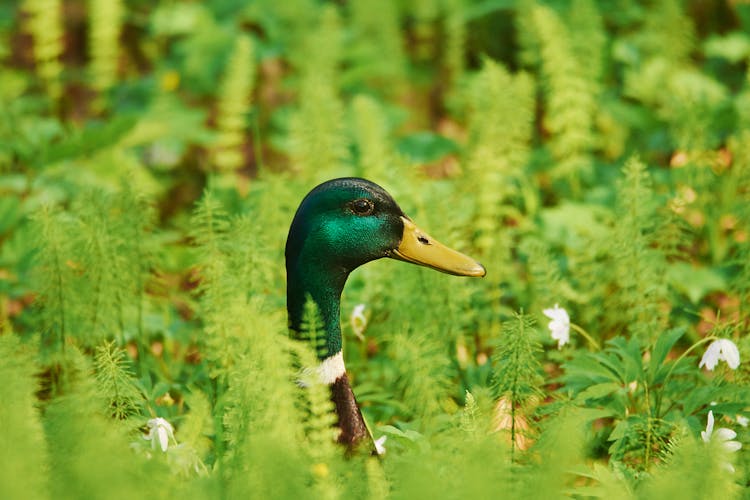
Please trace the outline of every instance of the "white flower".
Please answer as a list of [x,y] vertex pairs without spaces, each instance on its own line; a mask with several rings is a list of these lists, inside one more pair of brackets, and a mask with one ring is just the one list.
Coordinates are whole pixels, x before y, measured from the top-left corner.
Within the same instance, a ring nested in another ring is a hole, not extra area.
[[384,435],[374,441],[376,452],[379,455],[383,455],[386,453],[385,442],[388,436]]
[[160,417],[148,420],[149,434],[143,438],[152,442],[152,447],[156,446],[156,441],[158,440],[159,445],[163,452],[167,451],[170,437],[176,444],[173,432],[173,427],[168,421]]
[[[718,428],[714,434],[714,417],[711,409],[708,414],[706,430],[701,432],[701,437],[704,442],[709,443],[713,440],[717,440],[722,450],[726,453],[735,452],[739,450],[742,446],[740,442],[733,440],[736,436],[736,432],[727,428]],[[728,462],[721,465],[731,472],[735,471],[734,467]]]
[[552,320],[548,325],[552,338],[558,341],[558,348],[560,348],[564,345],[569,342],[570,334],[570,319],[566,310],[555,304],[554,308],[544,309],[543,314]]
[[[741,443],[733,440],[736,436],[736,432],[727,428],[718,428],[715,433],[716,439],[720,442],[723,449],[729,452],[735,452],[741,449]],[[701,437],[703,441],[707,443],[714,439],[714,426],[715,420],[711,409],[708,414],[706,430],[701,432]]]
[[355,334],[360,340],[364,340],[364,337],[363,333],[367,326],[368,321],[364,313],[365,308],[365,304],[359,304],[354,307],[350,317],[350,322],[353,330]]
[[738,348],[731,340],[725,339],[717,339],[710,344],[707,349],[699,364],[699,369],[705,365],[708,370],[714,370],[719,361],[724,360],[732,370],[736,369],[740,363],[740,357]]
[[747,417],[740,415],[736,415],[736,420],[739,425],[743,427],[747,427],[750,422],[750,421]]

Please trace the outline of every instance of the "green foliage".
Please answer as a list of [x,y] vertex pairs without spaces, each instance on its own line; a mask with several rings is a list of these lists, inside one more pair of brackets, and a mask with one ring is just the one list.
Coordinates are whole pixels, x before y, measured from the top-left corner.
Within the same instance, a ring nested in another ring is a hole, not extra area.
[[111,1],[89,0],[87,5],[89,16],[88,43],[91,61],[90,67],[92,86],[97,90],[103,92],[109,90],[116,81],[119,62],[120,45],[119,41],[122,27],[122,20],[125,16],[125,8],[122,2],[118,0]]
[[444,355],[441,344],[432,339],[428,332],[415,332],[396,334],[391,346],[393,359],[400,367],[397,383],[403,395],[403,401],[408,407],[416,423],[423,427],[427,421],[439,414],[445,402],[450,368]]
[[38,410],[35,395],[39,383],[34,378],[37,368],[33,350],[23,345],[14,335],[1,335],[0,340],[0,355],[4,361],[0,366],[0,375],[5,382],[0,389],[3,404],[0,408],[0,421],[3,425],[3,431],[0,437],[1,448],[0,455],[0,493],[3,497],[10,498],[24,497],[32,499],[49,498],[48,468],[46,466],[48,458],[47,443],[43,434],[42,422]]
[[47,92],[53,100],[58,99],[62,92],[61,76],[63,69],[60,58],[63,52],[63,4],[58,0],[24,0],[23,5],[24,9],[29,13],[28,30],[34,41],[34,60],[36,64],[38,73],[45,85]]
[[[468,168],[472,176],[477,208],[475,227],[479,234],[476,244],[485,254],[495,249],[494,244],[509,240],[502,226],[500,222],[506,217],[517,219],[522,216],[513,204],[519,197],[524,181],[523,170],[529,156],[533,111],[533,82],[527,74],[510,75],[506,69],[494,62],[488,60],[476,78],[470,95],[472,112],[471,129],[474,138],[471,156],[468,160]],[[508,252],[506,259],[510,260],[509,245],[503,251]],[[503,269],[508,269],[508,264],[504,263]]]
[[143,305],[150,254],[148,232],[152,222],[149,209],[131,190],[116,194],[107,194],[90,191],[82,193],[68,214],[55,213],[49,208],[45,208],[35,216],[41,237],[39,257],[39,279],[42,286],[44,301],[52,305],[42,316],[42,326],[46,334],[43,343],[48,346],[54,344],[57,350],[62,350],[67,336],[75,336],[85,345],[92,346],[102,339],[117,337],[122,340],[136,336],[142,331]]
[[443,22],[446,35],[444,51],[444,62],[445,70],[447,74],[454,86],[463,78],[465,69],[465,46],[466,38],[465,5],[463,0],[448,0],[445,4],[446,11]]
[[585,78],[592,87],[591,91],[596,99],[601,91],[602,80],[605,74],[605,53],[607,42],[607,37],[605,31],[604,22],[596,2],[589,0],[574,0],[571,4],[569,10],[569,26],[571,38],[571,46],[577,58],[581,63],[581,70]]
[[[229,305],[230,298],[226,289],[222,282],[228,272],[226,256],[230,223],[226,212],[212,192],[206,191],[194,211],[191,221],[192,235],[198,255],[197,264],[201,273],[202,281],[198,291],[203,291],[202,300],[203,306],[210,318],[216,318],[220,323],[225,317],[223,313]],[[220,346],[225,347],[225,342],[221,342]]]
[[308,56],[296,62],[300,66],[301,81],[299,87],[299,107],[292,119],[290,126],[290,145],[297,168],[302,172],[316,172],[315,180],[321,180],[339,175],[343,160],[347,156],[343,125],[344,109],[338,95],[339,85],[339,66],[341,58],[342,31],[340,25],[340,16],[334,5],[329,5],[320,11],[319,28],[311,33],[303,43],[312,49]]
[[235,42],[232,53],[227,65],[219,94],[217,125],[219,132],[214,153],[214,162],[219,170],[236,170],[244,164],[241,148],[244,142],[244,134],[246,130],[246,124],[255,73],[255,64],[252,39],[245,35],[240,35]]
[[358,85],[361,80],[367,81],[381,93],[397,93],[404,80],[407,69],[400,26],[398,2],[384,2],[374,3],[367,0],[355,0],[349,3],[351,11],[351,24],[355,37],[354,43],[347,49],[349,62],[354,66],[344,73],[344,84]]
[[413,35],[415,39],[414,55],[417,60],[428,60],[435,55],[436,49],[436,44],[434,38],[437,34],[436,24],[440,14],[440,2],[436,0],[418,0],[404,4],[403,9],[407,11],[407,15],[413,20]]
[[[303,427],[306,438],[304,442],[306,455],[310,460],[314,477],[316,494],[323,498],[335,498],[339,496],[339,485],[329,481],[327,477],[329,473],[339,468],[341,455],[334,446],[337,432],[334,426],[336,418],[328,387],[322,383],[317,372],[314,368],[320,356],[315,334],[316,310],[311,306],[314,302],[307,300],[302,324],[306,323],[306,334],[309,339],[309,347],[304,343],[292,343],[292,350],[303,368],[299,381],[304,386],[301,396],[301,407],[305,409],[303,417]],[[305,317],[310,318],[306,322]]]
[[307,296],[304,306],[300,331],[297,336],[299,340],[306,341],[320,359],[325,358],[328,353],[323,322],[317,305],[310,296]]
[[559,267],[552,254],[542,240],[529,238],[524,241],[520,249],[527,257],[527,267],[529,274],[529,284],[533,302],[542,305],[554,304],[562,298],[569,299],[576,299],[575,294],[562,279]]
[[[742,1],[715,8],[694,0],[473,2],[456,0],[318,2],[303,0],[129,2],[26,0],[0,3],[0,453],[0,498],[413,498],[526,497],[663,498],[668,496],[742,498],[748,486],[750,438],[742,420],[750,416],[750,86],[750,14]],[[374,438],[387,437],[385,457],[348,456],[337,443],[329,391],[316,377],[326,341],[316,304],[307,302],[299,338],[289,338],[285,300],[284,240],[302,196],[319,182],[342,174],[364,176],[386,187],[409,217],[440,241],[480,260],[489,272],[483,280],[464,280],[385,258],[352,272],[341,300],[341,324],[347,373]],[[720,338],[737,346],[740,366],[698,367],[707,347]],[[569,341],[558,346],[542,313],[556,304],[566,307]],[[702,437],[710,411],[716,421],[712,439]],[[742,449],[720,440],[734,431]],[[366,320],[350,317],[361,303]]]
[[683,435],[676,443],[670,457],[653,478],[644,485],[641,494],[647,498],[657,498],[674,495],[682,495],[699,497],[714,494],[719,491],[732,497],[740,497],[740,492],[738,487],[732,480],[725,465],[727,458],[726,453],[717,442],[707,443],[701,441],[690,435]]
[[644,30],[638,38],[638,44],[647,56],[659,55],[678,64],[687,63],[695,44],[695,31],[693,23],[684,10],[679,0],[656,0],[654,4],[653,12],[644,18],[645,22]]
[[70,229],[70,220],[52,212],[49,207],[44,207],[37,216],[37,233],[40,237],[39,246],[39,259],[37,268],[40,272],[40,294],[45,305],[40,320],[43,324],[42,345],[54,349],[64,349],[66,333],[66,317],[71,299],[70,294],[70,282],[75,278],[65,259],[70,252],[69,243],[65,238],[66,234]]
[[504,323],[492,359],[495,368],[494,379],[494,388],[498,403],[496,409],[496,431],[508,433],[510,438],[512,457],[517,448],[526,449],[525,442],[532,438],[526,421],[538,399],[542,394],[541,388],[542,382],[541,367],[536,357],[541,348],[540,344],[535,339],[536,332],[533,328],[533,319],[519,313],[512,319]]
[[612,238],[613,261],[616,265],[615,270],[615,280],[622,291],[618,295],[619,305],[627,313],[627,325],[633,335],[654,339],[665,325],[666,319],[659,310],[659,303],[665,300],[665,285],[659,278],[644,281],[643,276],[658,276],[658,270],[664,266],[663,257],[652,249],[655,237],[654,226],[654,201],[651,180],[645,165],[636,158],[631,158],[623,168],[624,177],[618,191],[618,216]]
[[496,367],[495,380],[495,391],[498,397],[507,397],[514,407],[528,403],[532,398],[537,397],[541,394],[540,387],[542,383],[541,368],[536,356],[541,349],[539,343],[535,340],[536,332],[533,327],[534,323],[533,319],[520,313],[512,319],[504,323],[493,358],[493,363]]
[[392,166],[395,161],[393,157],[392,147],[389,143],[387,120],[381,107],[375,99],[364,95],[358,95],[352,101],[352,108],[351,112],[353,116],[355,140],[359,155],[359,164],[358,175],[370,179],[377,179],[385,185],[392,183]]
[[95,364],[97,387],[102,397],[109,399],[107,407],[115,419],[124,420],[135,414],[139,413],[142,397],[134,382],[132,375],[129,369],[129,361],[124,350],[111,343],[96,347]]
[[534,7],[531,12],[535,35],[538,39],[543,83],[545,89],[546,107],[544,123],[552,136],[550,143],[550,150],[557,164],[553,172],[556,176],[569,178],[575,190],[582,175],[588,175],[591,164],[590,152],[593,146],[592,124],[596,103],[592,90],[591,73],[582,69],[589,62],[576,57],[569,29],[565,25],[551,8],[539,5]]
[[88,374],[89,366],[81,353],[73,351],[69,359],[69,369],[71,373],[70,392],[49,404],[45,412],[45,436],[50,448],[56,450],[49,458],[50,498],[79,498],[86,495],[92,495],[103,498],[122,498],[127,494],[154,494],[157,489],[155,484],[148,478],[145,462],[133,459],[122,451],[128,449],[128,440],[123,428],[112,425],[110,419],[101,412],[98,404],[95,384]]

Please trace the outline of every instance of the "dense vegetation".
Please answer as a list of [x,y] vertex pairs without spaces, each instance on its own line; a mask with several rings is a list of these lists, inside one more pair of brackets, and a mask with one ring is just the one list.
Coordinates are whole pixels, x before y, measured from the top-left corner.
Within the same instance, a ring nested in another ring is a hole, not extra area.
[[[0,497],[5,498],[472,498],[476,497],[729,498],[748,496],[750,391],[750,3],[738,1],[600,0],[238,1],[26,0],[0,3]],[[346,362],[357,396],[375,437],[387,436],[385,456],[345,458],[333,439],[331,406],[325,386],[298,387],[299,366],[313,364],[312,347],[287,338],[283,247],[298,201],[319,181],[354,174],[384,185],[411,217],[440,240],[479,259],[489,271],[483,280],[460,279],[386,259],[369,264],[352,274],[342,302]]]

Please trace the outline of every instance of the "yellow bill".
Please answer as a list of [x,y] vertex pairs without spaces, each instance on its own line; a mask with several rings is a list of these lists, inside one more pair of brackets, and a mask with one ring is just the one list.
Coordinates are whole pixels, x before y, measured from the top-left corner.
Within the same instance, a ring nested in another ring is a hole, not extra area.
[[473,259],[459,252],[445,246],[422,230],[406,217],[402,217],[404,228],[402,240],[398,247],[392,251],[391,257],[397,259],[432,268],[439,271],[454,275],[462,276],[481,277],[485,276],[486,272],[485,268]]

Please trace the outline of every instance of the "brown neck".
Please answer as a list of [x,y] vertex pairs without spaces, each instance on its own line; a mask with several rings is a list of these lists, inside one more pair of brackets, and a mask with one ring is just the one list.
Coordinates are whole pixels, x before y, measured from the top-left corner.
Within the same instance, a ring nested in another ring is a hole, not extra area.
[[353,451],[359,447],[359,445],[370,442],[369,447],[372,446],[368,431],[352,390],[346,373],[335,380],[331,386],[331,398],[335,405],[336,412],[338,416],[338,426],[341,431],[338,438],[338,442],[346,445],[349,451]]

